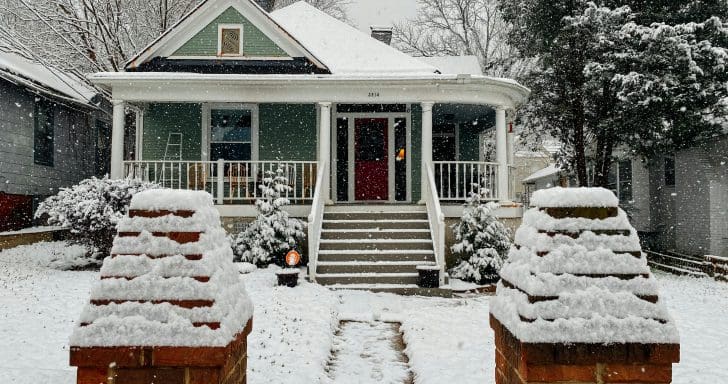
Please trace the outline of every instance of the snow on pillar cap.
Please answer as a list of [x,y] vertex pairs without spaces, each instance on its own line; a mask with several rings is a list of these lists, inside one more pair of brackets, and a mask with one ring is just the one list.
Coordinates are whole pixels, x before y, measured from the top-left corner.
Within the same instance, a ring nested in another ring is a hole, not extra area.
[[[243,333],[247,322],[252,316],[253,308],[233,261],[232,250],[210,195],[205,192],[166,190],[151,190],[134,195],[129,215],[121,219],[110,257],[105,258],[101,271],[101,276],[92,289],[89,302],[81,313],[80,320],[70,339],[72,347],[225,347]],[[153,215],[140,214],[140,210]]]
[[536,207],[547,208],[576,207],[617,207],[619,203],[618,199],[612,191],[601,187],[595,188],[571,188],[553,187],[555,188],[544,189],[534,192],[531,198],[531,205]]
[[163,210],[174,211],[186,210],[193,211],[203,208],[213,207],[214,205],[212,196],[208,193],[204,191],[176,190],[164,189],[151,189],[135,194],[132,198],[130,205],[130,209],[137,210],[142,210],[159,211]]

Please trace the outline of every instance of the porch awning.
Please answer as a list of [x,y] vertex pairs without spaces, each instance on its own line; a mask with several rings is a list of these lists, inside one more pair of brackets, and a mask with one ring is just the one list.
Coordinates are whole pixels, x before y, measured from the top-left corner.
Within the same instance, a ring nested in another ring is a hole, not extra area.
[[113,91],[114,98],[130,101],[203,102],[281,102],[302,103],[324,101],[337,101],[359,103],[393,103],[427,101],[441,103],[483,104],[513,108],[525,102],[531,91],[514,80],[484,76],[431,74],[423,75],[390,74],[362,75],[269,75],[180,73],[176,72],[103,72],[89,75],[91,81]]

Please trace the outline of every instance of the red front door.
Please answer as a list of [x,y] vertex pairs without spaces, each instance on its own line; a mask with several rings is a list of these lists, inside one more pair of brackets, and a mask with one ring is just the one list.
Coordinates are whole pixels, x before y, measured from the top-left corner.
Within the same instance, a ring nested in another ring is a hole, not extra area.
[[355,199],[362,201],[389,200],[388,151],[388,118],[356,118],[355,123]]

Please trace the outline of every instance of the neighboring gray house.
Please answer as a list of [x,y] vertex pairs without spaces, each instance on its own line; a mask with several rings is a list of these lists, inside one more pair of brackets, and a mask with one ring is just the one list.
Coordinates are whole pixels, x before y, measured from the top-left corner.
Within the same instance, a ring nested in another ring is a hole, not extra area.
[[633,222],[650,248],[661,251],[673,250],[684,254],[701,256],[708,255],[728,256],[728,134],[720,137],[684,150],[680,150],[673,155],[656,158],[644,164],[634,161],[638,166],[633,169],[632,177],[635,190],[642,191],[634,194],[643,197],[640,201],[636,201],[633,216]]
[[108,172],[110,121],[110,115],[96,106],[102,100],[95,90],[76,79],[59,71],[32,62],[14,53],[0,52],[0,231],[18,229],[31,224],[34,207],[40,199],[57,192],[59,188],[72,185],[85,178],[95,175],[102,175]]
[[[693,256],[715,255],[728,257],[728,132],[722,136],[669,155],[655,157],[647,161],[631,158],[618,151],[610,172],[608,188],[614,191],[647,249],[660,252],[675,252]],[[560,185],[564,186],[575,185],[574,178],[552,164],[523,179],[526,197],[536,190]]]

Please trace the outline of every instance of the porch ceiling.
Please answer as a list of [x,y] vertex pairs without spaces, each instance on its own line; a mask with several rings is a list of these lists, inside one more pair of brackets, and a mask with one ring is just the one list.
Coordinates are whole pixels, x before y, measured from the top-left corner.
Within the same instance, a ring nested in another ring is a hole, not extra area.
[[112,91],[114,99],[136,102],[257,102],[310,103],[327,101],[361,103],[393,103],[426,101],[441,103],[482,104],[509,108],[514,108],[526,101],[530,91],[513,80],[481,76],[453,75],[405,76],[400,75],[372,76],[302,75],[233,75],[174,73],[120,73],[99,73],[89,76],[90,80]]

